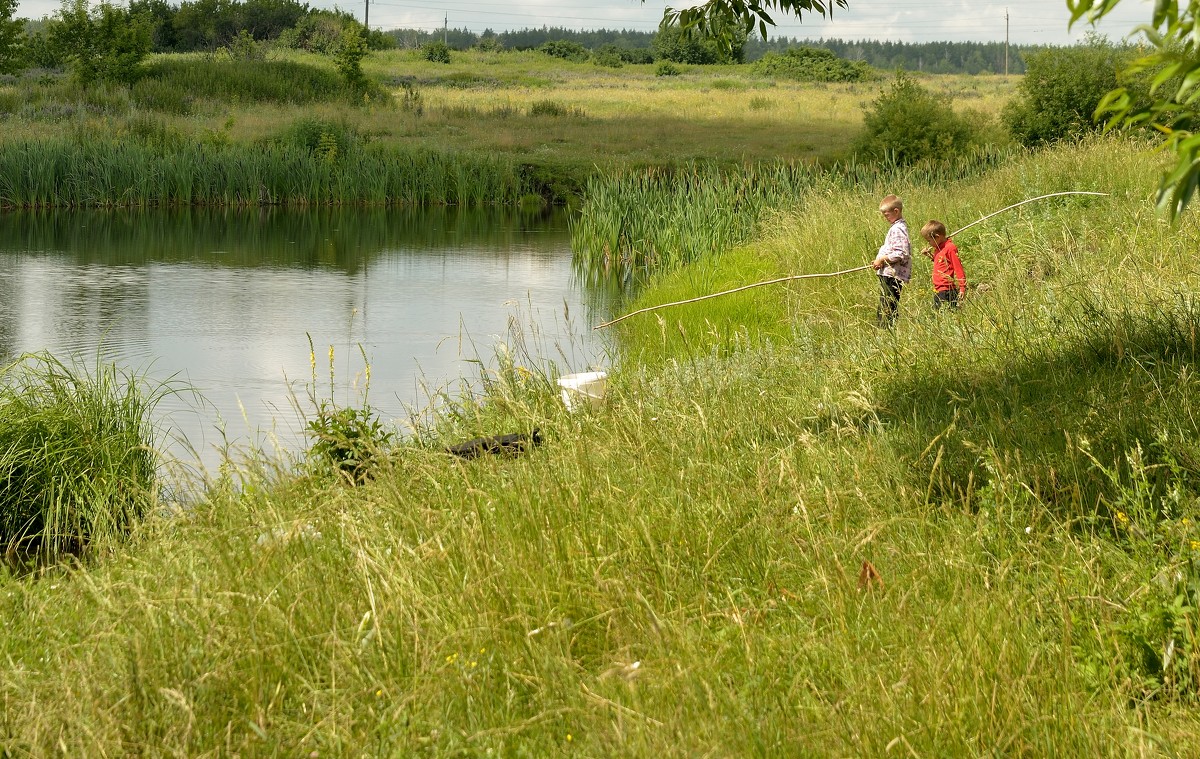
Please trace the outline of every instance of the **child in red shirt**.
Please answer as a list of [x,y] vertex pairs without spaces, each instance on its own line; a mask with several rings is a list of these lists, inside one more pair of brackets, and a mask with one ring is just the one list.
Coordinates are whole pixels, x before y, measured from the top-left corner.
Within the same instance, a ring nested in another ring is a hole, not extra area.
[[921,235],[932,247],[922,252],[933,261],[932,280],[934,291],[933,306],[936,311],[946,305],[955,310],[966,293],[966,279],[956,245],[947,237],[945,225],[941,221],[931,220],[922,227]]

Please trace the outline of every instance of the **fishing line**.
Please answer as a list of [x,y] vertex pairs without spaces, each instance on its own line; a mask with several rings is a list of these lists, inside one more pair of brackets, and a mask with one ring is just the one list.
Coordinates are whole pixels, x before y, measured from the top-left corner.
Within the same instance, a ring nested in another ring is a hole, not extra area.
[[[796,275],[792,275],[742,286],[732,289],[688,299],[643,308],[595,326],[593,330],[605,328],[636,315],[648,312],[697,302],[727,295],[758,287],[803,279],[835,277],[872,268],[871,264],[834,272]],[[1029,198],[988,214],[946,236],[952,237],[999,214],[1037,200],[1068,195],[1087,195],[1108,197],[1108,193],[1088,191],[1063,191]]]

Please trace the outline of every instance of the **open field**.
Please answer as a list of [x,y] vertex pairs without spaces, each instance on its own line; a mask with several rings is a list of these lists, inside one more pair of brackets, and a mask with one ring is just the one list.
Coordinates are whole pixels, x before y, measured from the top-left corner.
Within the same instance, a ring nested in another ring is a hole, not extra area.
[[[883,235],[876,202],[885,190],[904,196],[911,226],[936,216],[954,229],[1024,197],[1065,190],[1102,190],[1109,198],[1044,201],[997,218],[957,240],[974,290],[963,312],[937,319],[927,312],[927,266],[918,261],[895,333],[873,327],[876,285],[869,274],[757,290],[622,322],[622,352],[604,408],[578,414],[564,410],[548,372],[514,349],[483,398],[446,401],[364,486],[350,488],[316,472],[297,475],[263,460],[232,468],[183,513],[149,519],[132,537],[74,565],[1,578],[0,751],[12,756],[148,754],[166,756],[883,756],[1197,756],[1200,684],[1200,427],[1196,376],[1200,229],[1193,214],[1173,229],[1156,218],[1151,200],[1158,160],[1136,144],[1101,141],[1023,157],[980,176],[945,182],[919,177],[815,193],[772,216],[745,246],[674,270],[644,292],[642,306],[785,274],[836,270],[864,264]],[[537,427],[547,442],[521,458],[450,459],[441,446],[478,435]],[[862,563],[870,562],[883,581],[859,582]]]
[[[337,89],[336,75],[328,58],[291,52],[276,54],[277,82],[238,80],[238,65],[191,55],[161,56],[149,62],[150,76],[131,87],[106,86],[82,92],[65,83],[32,78],[0,88],[0,114],[7,114],[1,148],[36,141],[198,142],[214,146],[258,145],[277,139],[293,125],[309,119],[337,125],[376,147],[505,157],[578,187],[592,171],[630,165],[658,165],[700,160],[734,163],[784,160],[811,163],[839,160],[861,126],[862,111],[888,80],[849,84],[814,85],[754,77],[747,66],[683,67],[680,76],[656,77],[651,65],[606,69],[590,63],[569,63],[537,53],[460,53],[450,65],[428,63],[413,51],[392,51],[370,55],[363,67],[391,96],[380,102],[350,104]],[[992,120],[1015,89],[1017,77],[934,76],[921,79],[956,109],[971,109]],[[202,93],[195,81],[230,81],[226,87]],[[206,78],[185,77],[188,68],[208,69]],[[271,91],[296,93],[293,101]]]

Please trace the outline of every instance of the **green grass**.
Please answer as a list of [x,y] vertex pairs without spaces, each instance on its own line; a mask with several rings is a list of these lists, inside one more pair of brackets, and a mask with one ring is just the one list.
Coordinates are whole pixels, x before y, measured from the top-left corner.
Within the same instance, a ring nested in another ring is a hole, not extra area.
[[[220,138],[198,143],[183,143],[152,131],[152,139],[115,141],[96,132],[76,141],[54,140],[0,143],[0,207],[25,209],[48,208],[122,208],[210,206],[454,204],[458,205],[515,204],[524,196],[550,193],[544,185],[524,178],[521,167],[505,157],[350,144],[344,126],[307,121],[274,141],[252,146],[230,143]],[[310,133],[316,141],[311,148],[305,141]]]
[[578,269],[589,279],[638,280],[665,273],[744,243],[757,233],[761,224],[779,212],[804,206],[810,196],[898,182],[911,185],[934,186],[982,173],[1021,155],[1016,149],[988,148],[950,162],[926,162],[901,170],[853,161],[821,169],[788,161],[729,166],[706,163],[683,166],[630,169],[593,175],[582,189],[586,200],[572,225],[572,244]]
[[[910,224],[937,217],[954,229],[1021,198],[1068,189],[1106,190],[1111,198],[1044,201],[996,218],[957,238],[973,291],[962,313],[934,319],[922,288],[929,270],[918,262],[895,333],[873,327],[876,286],[870,275],[801,282],[628,320],[604,409],[566,412],[548,373],[516,351],[478,397],[442,398],[370,481],[355,487],[269,465],[230,467],[184,515],[140,524],[130,544],[93,566],[0,579],[0,612],[9,622],[0,643],[0,749],[14,755],[155,753],[178,755],[856,755],[1190,756],[1199,742],[1200,648],[1196,639],[1200,498],[1195,366],[1199,227],[1191,216],[1172,229],[1155,217],[1151,196],[1158,160],[1131,144],[1103,141],[1015,159],[985,175],[936,185],[900,178],[886,188],[904,196]],[[882,186],[809,195],[802,207],[776,212],[747,245],[664,275],[643,304],[785,273],[827,271],[868,261],[884,234],[876,208]],[[538,425],[547,443],[524,457],[461,462],[442,453],[443,444]],[[864,561],[879,569],[883,587],[857,587]]]
[[[284,126],[308,119],[338,125],[389,152],[450,154],[467,166],[504,157],[542,185],[535,191],[560,203],[576,203],[583,184],[596,173],[657,167],[669,169],[708,163],[734,169],[749,164],[829,165],[842,160],[861,124],[861,109],[876,93],[879,83],[807,85],[752,76],[748,66],[691,67],[678,77],[655,77],[653,65],[630,65],[615,69],[567,62],[537,53],[468,53],[445,65],[423,61],[417,51],[373,52],[363,63],[373,87],[369,98],[351,103],[329,57],[277,50],[271,60],[240,64],[219,56],[165,55],[152,57],[142,78],[131,87],[109,85],[81,88],[65,76],[26,77],[0,86],[0,118],[6,124],[0,147],[22,152],[31,143],[84,142],[102,148],[112,137],[154,146],[167,153],[201,143],[250,149],[276,139]],[[992,128],[1015,83],[1004,77],[946,77],[922,81],[949,103],[969,102],[983,128]],[[82,193],[112,204],[102,178],[90,170],[67,186],[51,186],[48,196],[69,205]],[[244,169],[238,153],[213,153],[214,171],[236,175]],[[122,176],[124,165],[107,165],[105,149],[95,157],[100,172]],[[235,188],[232,200],[202,189],[203,203],[243,203]],[[148,177],[173,167],[164,159],[140,173]],[[342,165],[342,172],[376,173],[377,166]],[[357,176],[351,183],[374,184],[369,176]],[[359,195],[372,200],[379,193],[368,191]],[[175,202],[154,197],[150,204]],[[119,150],[113,160],[126,160]]]
[[103,362],[91,370],[44,355],[24,356],[5,367],[0,375],[0,541],[9,557],[41,556],[52,560],[65,553],[80,554],[97,544],[103,545],[126,537],[158,499],[158,462],[151,416],[165,389],[148,389],[140,378]]

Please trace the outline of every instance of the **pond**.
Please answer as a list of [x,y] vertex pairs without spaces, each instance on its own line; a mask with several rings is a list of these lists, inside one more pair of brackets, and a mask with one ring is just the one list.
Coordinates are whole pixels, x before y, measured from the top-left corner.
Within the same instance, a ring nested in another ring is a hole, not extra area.
[[311,412],[314,387],[309,344],[316,356],[316,398],[330,398],[330,347],[333,351],[334,397],[339,404],[361,404],[365,359],[370,365],[369,403],[385,420],[401,426],[439,391],[458,392],[478,378],[480,364],[493,365],[497,342],[510,342],[512,327],[519,329],[531,361],[552,362],[562,374],[607,364],[608,347],[591,327],[609,315],[605,293],[585,286],[572,269],[566,212],[434,209],[325,209],[301,211],[273,209],[249,211],[214,210],[8,214],[0,227],[0,284],[8,296],[0,300],[0,353],[8,357],[41,350],[94,367],[97,356],[158,381],[170,380],[198,392],[171,394],[160,406],[158,424],[173,433],[160,442],[172,457],[211,469],[222,460],[219,449],[227,443],[236,450],[299,451],[304,445],[302,412]]

